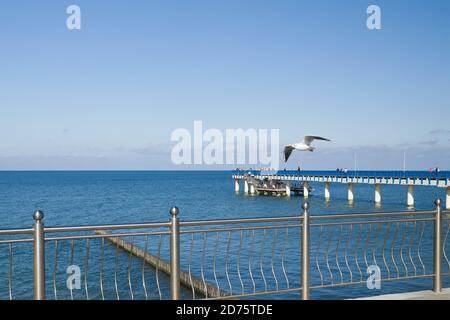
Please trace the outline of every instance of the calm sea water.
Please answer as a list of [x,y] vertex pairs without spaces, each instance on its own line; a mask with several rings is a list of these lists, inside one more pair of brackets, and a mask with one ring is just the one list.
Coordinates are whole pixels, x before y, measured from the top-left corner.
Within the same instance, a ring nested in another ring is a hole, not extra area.
[[[32,214],[35,209],[44,210],[46,226],[125,223],[163,221],[169,220],[169,208],[174,205],[180,207],[180,219],[191,220],[228,218],[292,216],[300,213],[302,197],[281,198],[235,194],[230,172],[217,171],[209,172],[128,172],[0,172],[0,229],[24,227],[30,227],[33,223]],[[372,185],[355,185],[355,202],[351,207],[346,200],[347,190],[345,185],[333,184],[331,188],[332,201],[326,202],[323,197],[323,184],[313,184],[315,190],[310,198],[311,211],[313,215],[400,210],[406,210],[406,188],[402,186],[383,186],[382,193],[383,199],[382,208],[376,208],[373,202],[374,192]],[[317,290],[312,293],[312,298],[343,298],[412,290],[431,289],[431,280],[423,280],[414,282],[385,284],[382,289],[376,292],[368,290],[365,286],[340,289]],[[32,286],[29,275],[32,262],[31,256],[24,246],[13,246],[13,297],[18,298],[29,298]],[[70,251],[70,243],[60,243],[58,249],[58,263],[56,276],[61,278],[61,288],[64,288],[64,264],[78,259],[80,265],[84,265],[84,245],[77,245],[74,258]],[[416,209],[433,209],[435,197],[445,198],[444,190],[433,187],[415,187]],[[8,267],[7,258],[9,249],[7,245],[0,245],[0,299],[8,298]],[[49,256],[47,263],[50,271],[54,266],[53,246],[46,249]],[[136,265],[136,273],[131,276],[133,283],[140,283],[139,272],[140,268]],[[126,254],[124,262],[118,267],[126,280]],[[294,235],[289,239],[294,253],[298,242]],[[91,242],[91,257],[99,247],[99,243]],[[161,280],[161,288],[167,293],[167,280]],[[99,298],[98,290],[94,288],[90,297]],[[200,259],[200,250],[194,253],[193,260]],[[93,274],[98,263],[94,263],[90,269]],[[105,287],[114,285],[105,278]],[[280,298],[296,298],[292,295],[284,295]],[[61,289],[60,297],[69,294]],[[136,289],[135,298],[139,296],[140,289]],[[75,293],[75,297],[83,298],[81,293]],[[149,268],[146,273],[150,274],[154,271]],[[151,243],[149,250],[156,250]],[[149,286],[156,285],[150,279]],[[118,285],[127,288],[128,283]],[[184,296],[188,297],[189,293],[184,291]],[[98,280],[90,280],[94,283],[98,284]],[[48,290],[52,291],[50,282]],[[239,242],[233,242],[234,247]]]

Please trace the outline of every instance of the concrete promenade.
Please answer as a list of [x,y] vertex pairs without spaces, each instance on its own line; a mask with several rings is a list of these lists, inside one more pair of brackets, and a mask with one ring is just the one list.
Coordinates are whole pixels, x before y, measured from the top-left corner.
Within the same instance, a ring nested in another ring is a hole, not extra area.
[[435,293],[434,291],[430,290],[421,291],[404,293],[393,294],[381,295],[355,299],[353,300],[450,300],[450,288],[445,288],[447,289],[443,289],[441,293]]

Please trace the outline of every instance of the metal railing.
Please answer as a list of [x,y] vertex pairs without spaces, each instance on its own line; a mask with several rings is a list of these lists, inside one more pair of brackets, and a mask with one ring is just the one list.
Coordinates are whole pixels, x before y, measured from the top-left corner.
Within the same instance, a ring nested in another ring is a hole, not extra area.
[[423,279],[434,279],[434,291],[441,292],[442,279],[450,274],[449,243],[450,218],[449,213],[441,210],[441,203],[438,198],[435,210],[423,211],[334,215],[310,215],[308,202],[303,203],[301,215],[290,217],[256,218],[196,221],[180,221],[178,208],[171,208],[169,222],[65,227],[45,227],[43,212],[35,211],[33,228],[0,230],[0,272],[0,296],[3,287],[9,299],[166,299],[230,299],[278,295],[284,298],[310,299],[310,291],[367,284],[368,270],[378,269],[380,282],[387,282]]
[[398,170],[382,171],[375,170],[371,171],[367,170],[355,170],[350,169],[346,170],[299,170],[273,170],[269,171],[253,170],[233,170],[232,173],[236,175],[242,174],[263,175],[277,175],[281,176],[285,175],[296,176],[300,175],[303,176],[315,176],[338,177],[356,177],[379,178],[410,179],[450,179],[450,171],[402,171]]
[[[442,272],[443,254],[447,265],[450,266],[446,253],[447,248],[443,245],[442,234],[447,242],[449,230],[448,218],[443,219],[439,201],[439,206],[433,211],[424,211],[354,215],[324,216],[314,216],[316,222],[311,224],[311,228],[318,229],[318,240],[315,248],[314,267],[318,274],[320,281],[309,288],[315,288],[334,287],[361,284],[365,284],[367,280],[364,275],[371,265],[379,268],[381,281],[406,280],[424,278],[433,278],[435,291],[440,293],[443,274],[448,275],[448,267],[445,274]],[[334,238],[335,248],[330,251],[330,244]],[[441,226],[445,220],[445,229]]]

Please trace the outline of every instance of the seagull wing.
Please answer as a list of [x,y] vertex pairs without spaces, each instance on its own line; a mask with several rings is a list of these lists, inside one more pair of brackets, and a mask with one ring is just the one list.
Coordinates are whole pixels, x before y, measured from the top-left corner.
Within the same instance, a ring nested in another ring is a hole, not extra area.
[[316,136],[305,136],[304,139],[304,143],[309,146],[310,146],[311,143],[315,140],[320,140],[329,141],[331,140],[322,137]]
[[285,146],[284,148],[285,162],[287,162],[287,161],[290,156],[292,152],[295,148],[291,146],[287,145],[289,146]]

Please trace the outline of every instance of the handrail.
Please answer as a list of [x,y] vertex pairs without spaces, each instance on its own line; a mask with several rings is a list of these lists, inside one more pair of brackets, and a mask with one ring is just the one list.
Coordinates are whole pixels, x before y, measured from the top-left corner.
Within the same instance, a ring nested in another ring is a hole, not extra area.
[[74,226],[69,226],[65,227],[61,226],[53,227],[45,227],[44,229],[46,233],[74,232],[88,231],[107,230],[135,229],[158,228],[168,227],[171,225],[167,222],[163,223],[157,222],[159,223],[143,223],[121,224],[98,225]]
[[180,226],[204,226],[208,225],[227,224],[242,224],[253,223],[276,222],[286,222],[302,220],[304,218],[301,216],[288,216],[286,217],[282,217],[260,218],[254,218],[232,219],[227,219],[207,220],[180,221]]
[[0,230],[0,236],[5,235],[11,235],[28,234],[32,234],[34,230],[31,228],[24,228],[20,229],[6,229]]

